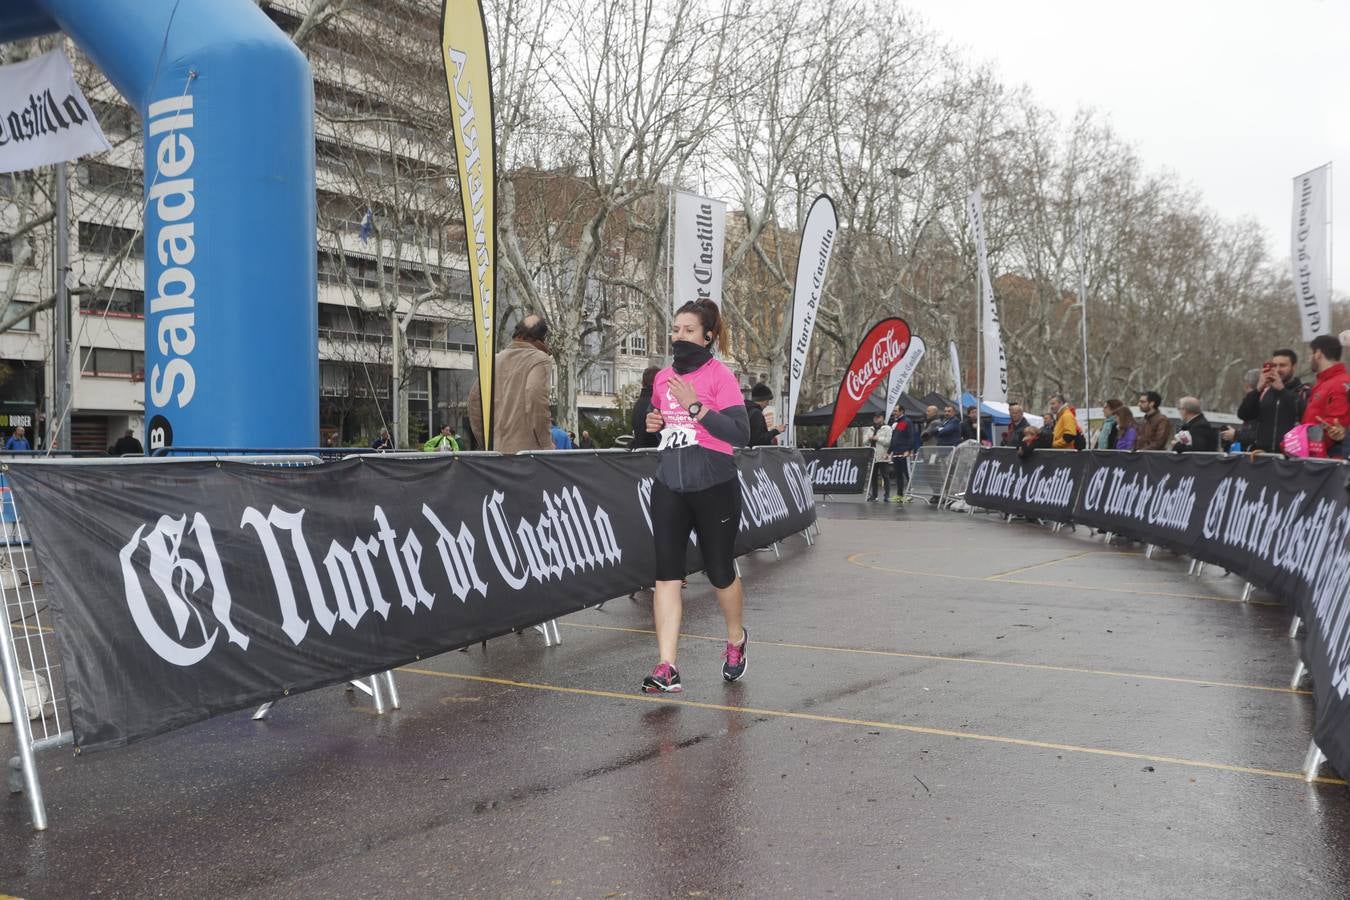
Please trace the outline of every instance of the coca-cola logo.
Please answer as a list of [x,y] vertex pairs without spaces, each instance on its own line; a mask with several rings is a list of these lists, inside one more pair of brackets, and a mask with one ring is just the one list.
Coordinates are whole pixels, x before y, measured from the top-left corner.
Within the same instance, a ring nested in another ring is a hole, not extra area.
[[852,400],[859,402],[869,395],[883,376],[903,355],[908,342],[897,340],[893,326],[875,344],[869,357],[864,360],[860,368],[851,370],[847,373],[845,388],[848,395]]

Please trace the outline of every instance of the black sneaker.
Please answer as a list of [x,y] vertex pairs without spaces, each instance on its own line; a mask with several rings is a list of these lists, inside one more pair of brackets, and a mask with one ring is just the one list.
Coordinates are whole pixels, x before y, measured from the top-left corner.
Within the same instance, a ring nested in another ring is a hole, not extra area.
[[724,655],[723,677],[728,682],[734,682],[742,678],[747,669],[748,630],[743,627],[743,638],[739,644],[727,643]]
[[678,671],[670,664],[664,661],[659,663],[643,681],[643,692],[648,693],[677,693],[683,690]]

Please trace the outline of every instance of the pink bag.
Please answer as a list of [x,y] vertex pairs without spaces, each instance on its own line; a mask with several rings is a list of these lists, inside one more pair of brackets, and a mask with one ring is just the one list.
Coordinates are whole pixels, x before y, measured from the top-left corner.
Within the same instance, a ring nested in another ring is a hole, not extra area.
[[1281,440],[1281,448],[1285,454],[1292,457],[1309,458],[1324,458],[1326,454],[1324,440],[1324,428],[1319,425],[1298,424],[1288,431]]

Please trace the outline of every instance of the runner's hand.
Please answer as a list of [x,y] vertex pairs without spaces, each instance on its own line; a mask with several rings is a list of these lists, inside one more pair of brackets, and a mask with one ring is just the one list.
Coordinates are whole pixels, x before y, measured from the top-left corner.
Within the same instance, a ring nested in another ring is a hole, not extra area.
[[681,406],[687,408],[699,399],[694,387],[676,375],[672,375],[669,380],[668,385],[670,392]]
[[649,433],[655,433],[660,431],[664,426],[664,419],[661,413],[657,409],[653,408],[648,413],[646,417],[646,431]]

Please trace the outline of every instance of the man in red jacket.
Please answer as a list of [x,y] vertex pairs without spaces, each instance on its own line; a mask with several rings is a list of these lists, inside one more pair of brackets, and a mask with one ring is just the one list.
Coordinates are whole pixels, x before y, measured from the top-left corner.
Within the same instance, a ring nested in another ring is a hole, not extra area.
[[1350,423],[1350,396],[1346,393],[1350,385],[1350,375],[1341,361],[1342,347],[1337,337],[1332,335],[1319,335],[1310,343],[1312,364],[1317,377],[1302,420],[1303,425],[1325,425],[1326,432],[1324,446],[1329,453],[1344,435],[1344,426]]

